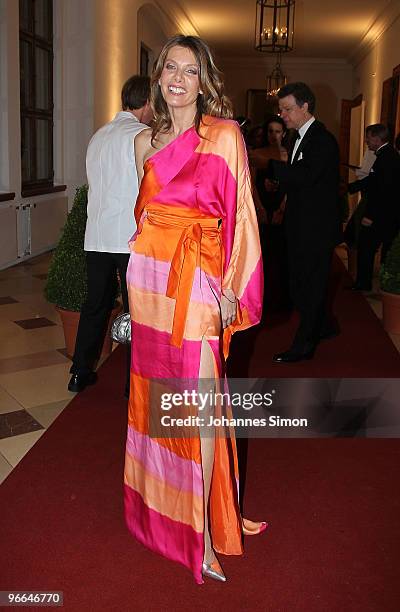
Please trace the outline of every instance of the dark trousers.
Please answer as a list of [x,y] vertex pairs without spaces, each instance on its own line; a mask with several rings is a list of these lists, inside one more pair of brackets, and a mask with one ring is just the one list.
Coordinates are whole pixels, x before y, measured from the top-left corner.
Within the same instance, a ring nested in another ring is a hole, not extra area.
[[[128,313],[129,309],[126,275],[129,258],[129,254],[121,253],[109,253],[89,251],[86,253],[87,273],[87,299],[82,306],[71,373],[85,374],[93,370],[99,357],[107,328],[110,314],[114,304],[118,286],[117,272],[119,273],[124,311]],[[127,363],[127,389],[129,386],[130,350],[128,350]]]
[[264,275],[264,312],[271,311],[287,310],[290,304],[289,289],[289,278],[287,249],[285,232],[283,225],[263,225],[260,226],[260,237],[263,261]]
[[333,248],[318,249],[307,252],[295,251],[291,250],[289,244],[289,258],[290,292],[293,303],[300,316],[300,322],[292,343],[291,350],[301,353],[307,352],[313,349],[319,341],[321,334],[329,330],[333,323],[333,317],[326,313],[327,292],[332,260]]
[[372,283],[375,254],[382,244],[381,259],[381,263],[384,262],[388,251],[399,230],[397,222],[394,222],[386,227],[383,227],[376,223],[369,226],[361,226],[358,243],[357,264],[357,275],[356,284],[366,290],[372,289]]

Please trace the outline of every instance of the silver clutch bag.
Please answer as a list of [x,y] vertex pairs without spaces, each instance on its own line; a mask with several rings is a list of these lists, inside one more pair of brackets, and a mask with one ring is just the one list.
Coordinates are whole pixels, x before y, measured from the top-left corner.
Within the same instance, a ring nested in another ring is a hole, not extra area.
[[113,341],[122,344],[129,344],[131,341],[131,322],[130,313],[124,313],[118,316],[117,316],[112,325],[110,334]]

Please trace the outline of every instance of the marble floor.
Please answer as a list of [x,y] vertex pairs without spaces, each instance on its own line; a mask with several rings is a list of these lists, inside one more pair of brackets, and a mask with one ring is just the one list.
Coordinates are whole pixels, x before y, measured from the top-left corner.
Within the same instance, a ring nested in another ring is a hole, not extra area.
[[8,269],[0,271],[0,482],[4,480],[25,454],[40,437],[73,397],[66,387],[70,363],[64,352],[65,344],[63,332],[58,316],[53,305],[46,302],[43,292],[50,258],[48,253]]
[[[0,484],[75,396],[66,389],[69,378],[70,360],[66,357],[63,330],[56,309],[44,299],[43,292],[51,255],[45,254],[0,272]],[[381,302],[379,293],[376,289],[372,294],[366,296],[377,316],[381,318]],[[393,341],[400,352],[400,336],[391,335]],[[339,249],[338,254],[347,263],[345,249]]]

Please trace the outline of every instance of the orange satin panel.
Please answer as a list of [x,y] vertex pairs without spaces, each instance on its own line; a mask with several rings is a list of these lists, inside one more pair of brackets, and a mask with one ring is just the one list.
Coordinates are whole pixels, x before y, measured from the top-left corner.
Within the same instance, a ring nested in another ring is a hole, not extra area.
[[[165,434],[166,430],[162,429],[163,436],[158,438],[156,434],[160,432],[159,419],[161,411],[158,401],[161,393],[171,391],[163,387],[153,380],[146,379],[131,372],[131,388],[135,388],[135,395],[130,395],[128,407],[128,424],[141,434],[150,435],[152,439],[178,456],[193,461],[197,463],[201,463],[200,440],[196,437],[184,438],[182,435],[182,428],[177,428],[175,437]],[[152,421],[153,422],[149,422],[149,414]],[[147,410],[142,410],[144,405]]]
[[232,475],[226,468],[226,457],[234,455],[236,458],[236,448],[232,448],[232,443],[230,438],[220,437],[216,437],[214,466],[210,499],[210,517],[211,535],[214,549],[223,554],[239,555],[243,553],[242,537],[241,532],[241,519],[239,509],[236,504],[226,504],[226,497],[234,499],[238,495]]
[[154,196],[161,190],[161,186],[158,180],[156,172],[155,173],[153,163],[150,159],[145,163],[146,175],[146,181],[142,181],[140,188],[140,198],[137,199],[137,204],[134,211],[135,219],[138,226],[144,209],[147,203],[151,201]]

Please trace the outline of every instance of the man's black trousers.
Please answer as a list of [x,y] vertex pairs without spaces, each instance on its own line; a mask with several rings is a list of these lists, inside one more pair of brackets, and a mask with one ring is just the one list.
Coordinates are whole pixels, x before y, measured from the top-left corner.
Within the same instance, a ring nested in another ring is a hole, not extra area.
[[368,290],[372,290],[372,284],[375,254],[382,244],[381,259],[381,263],[384,263],[388,251],[399,230],[398,222],[394,221],[385,225],[375,222],[369,226],[361,226],[357,248],[357,274],[356,285],[363,289]]
[[[93,370],[99,357],[107,328],[110,314],[114,304],[118,286],[117,272],[120,279],[124,312],[128,312],[129,308],[126,278],[126,273],[129,260],[129,254],[121,253],[111,253],[88,251],[86,255],[87,269],[87,299],[82,306],[71,373],[84,375]],[[127,358],[127,388],[129,388],[129,370],[130,354]]]
[[327,293],[332,261],[333,249],[328,247],[321,249],[305,248],[301,250],[291,249],[289,243],[289,262],[290,294],[294,305],[300,316],[299,325],[290,349],[301,354],[313,350],[318,343],[321,335],[330,329],[332,322],[332,315],[326,313],[327,303]]

